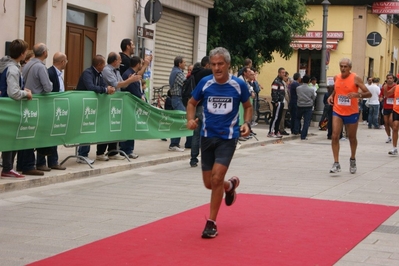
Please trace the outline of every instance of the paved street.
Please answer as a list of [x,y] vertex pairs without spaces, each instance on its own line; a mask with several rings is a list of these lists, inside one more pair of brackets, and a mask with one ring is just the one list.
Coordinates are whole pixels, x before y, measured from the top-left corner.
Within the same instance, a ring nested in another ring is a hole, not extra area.
[[[210,193],[202,185],[200,168],[189,168],[189,149],[182,153],[167,151],[168,143],[160,140],[136,141],[136,151],[141,157],[130,162],[125,161],[95,162],[92,169],[86,165],[78,164],[72,158],[65,163],[66,171],[52,171],[39,178],[28,177],[25,181],[0,180],[0,229],[0,265],[23,265],[102,238],[113,235],[209,202]],[[341,140],[340,161],[343,172],[336,174],[329,174],[333,162],[330,142],[326,137],[326,132],[311,128],[311,135],[307,141],[302,141],[297,137],[285,137],[281,143],[266,137],[268,126],[263,123],[254,128],[259,141],[253,139],[241,143],[241,148],[237,150],[227,176],[237,175],[242,179],[237,193],[249,193],[300,197],[399,206],[399,158],[387,155],[392,145],[385,143],[386,138],[384,130],[368,130],[366,125],[359,125],[358,138],[359,142],[357,159],[358,171],[353,176],[349,172],[349,140]],[[399,265],[399,212],[398,211],[339,261],[336,265]],[[74,148],[60,148],[60,160],[74,153]],[[90,158],[94,158],[96,147],[92,146]],[[203,228],[197,228],[199,239]]]

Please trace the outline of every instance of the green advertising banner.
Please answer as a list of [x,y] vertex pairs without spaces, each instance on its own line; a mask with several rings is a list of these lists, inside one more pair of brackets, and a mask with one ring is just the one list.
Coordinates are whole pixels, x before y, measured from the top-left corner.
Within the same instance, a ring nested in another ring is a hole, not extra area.
[[10,98],[0,98],[0,151],[20,150],[24,149],[63,145],[93,144],[95,143],[145,139],[156,139],[189,136],[194,132],[186,128],[186,113],[182,111],[170,111],[156,108],[127,92],[118,92],[112,95],[98,94],[91,92],[73,91],[61,93],[35,94],[31,101],[26,100],[16,101]]

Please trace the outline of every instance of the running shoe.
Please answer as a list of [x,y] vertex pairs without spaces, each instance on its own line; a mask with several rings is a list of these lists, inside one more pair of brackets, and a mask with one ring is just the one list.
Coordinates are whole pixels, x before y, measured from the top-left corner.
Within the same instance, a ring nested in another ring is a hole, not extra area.
[[238,177],[234,176],[233,177],[228,180],[228,181],[232,183],[232,188],[230,191],[226,191],[225,194],[225,204],[228,206],[230,206],[235,202],[236,198],[236,194],[235,190],[239,185],[240,181]]
[[356,159],[350,159],[350,172],[351,174],[355,174],[357,170],[356,163]]
[[386,143],[391,143],[392,140],[391,137],[388,137],[386,141]]
[[330,170],[330,173],[336,173],[341,171],[341,168],[339,163],[337,162],[335,162]]
[[215,222],[211,220],[207,220],[205,228],[202,234],[202,238],[212,238],[216,237],[218,233],[217,231],[217,227]]
[[398,150],[397,149],[393,149],[389,151],[388,154],[391,155],[398,155]]

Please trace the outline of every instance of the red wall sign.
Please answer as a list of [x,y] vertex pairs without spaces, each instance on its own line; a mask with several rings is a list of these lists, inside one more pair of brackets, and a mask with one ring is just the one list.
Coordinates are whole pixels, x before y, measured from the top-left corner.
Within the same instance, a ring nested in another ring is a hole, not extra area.
[[374,2],[372,6],[372,13],[375,14],[399,14],[399,2]]
[[[323,36],[323,32],[321,31],[309,31],[304,35],[294,35],[295,40],[296,39],[300,39],[304,38],[309,39],[321,39]],[[328,31],[327,34],[327,39],[344,39],[344,32],[342,31]]]

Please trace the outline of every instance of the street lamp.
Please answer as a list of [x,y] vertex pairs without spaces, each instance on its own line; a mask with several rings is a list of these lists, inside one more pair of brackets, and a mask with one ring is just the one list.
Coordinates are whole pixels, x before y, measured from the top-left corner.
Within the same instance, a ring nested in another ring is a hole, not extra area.
[[323,24],[322,39],[321,62],[321,72],[320,77],[319,88],[317,91],[316,106],[315,110],[313,114],[313,121],[314,121],[318,122],[320,119],[322,115],[324,107],[323,98],[324,98],[324,94],[327,93],[326,74],[326,54],[327,32],[328,10],[330,3],[328,0],[324,0],[321,4],[323,5]]

